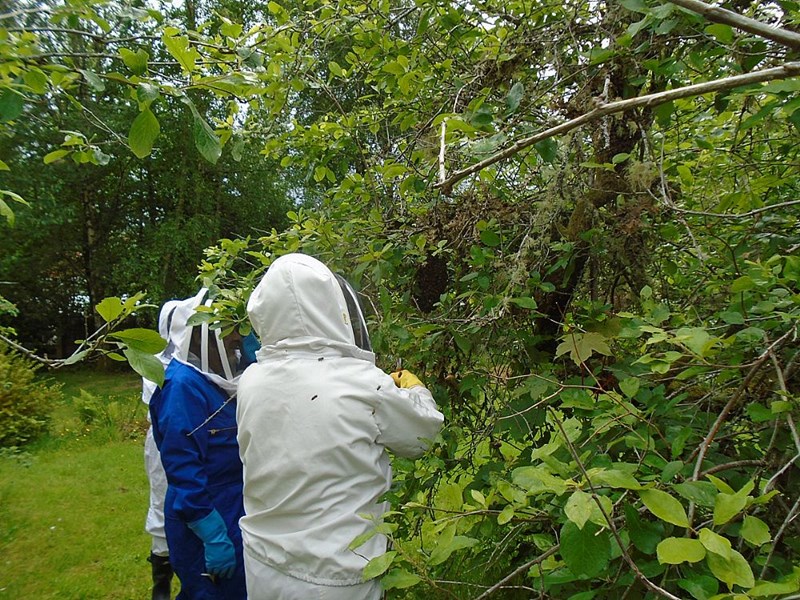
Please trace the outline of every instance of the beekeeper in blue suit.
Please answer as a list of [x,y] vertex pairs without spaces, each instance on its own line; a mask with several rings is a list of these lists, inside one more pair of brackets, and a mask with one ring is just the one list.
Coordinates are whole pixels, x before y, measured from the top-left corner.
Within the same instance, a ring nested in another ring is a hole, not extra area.
[[317,259],[297,253],[277,258],[254,291],[247,305],[250,321],[263,346],[257,353],[257,363],[249,366],[239,381],[237,412],[240,452],[245,469],[244,498],[246,516],[241,520],[249,600],[377,600],[382,593],[378,580],[362,581],[363,568],[369,560],[385,552],[387,539],[377,534],[353,551],[348,547],[358,537],[370,531],[389,507],[379,500],[391,484],[391,468],[387,448],[404,457],[420,456],[440,430],[443,420],[429,391],[408,370],[389,375],[376,367],[362,311],[352,288]]
[[245,600],[246,596],[241,537],[238,522],[243,515],[242,492],[242,469],[236,437],[235,400],[237,377],[235,370],[241,350],[241,336],[234,332],[223,338],[205,324],[192,327],[186,323],[199,305],[205,301],[206,290],[202,290],[191,301],[178,304],[171,314],[168,345],[173,347],[172,359],[166,369],[164,385],[154,392],[150,400],[150,410],[154,434],[168,482],[164,506],[165,528],[173,567],[182,585],[178,600]]

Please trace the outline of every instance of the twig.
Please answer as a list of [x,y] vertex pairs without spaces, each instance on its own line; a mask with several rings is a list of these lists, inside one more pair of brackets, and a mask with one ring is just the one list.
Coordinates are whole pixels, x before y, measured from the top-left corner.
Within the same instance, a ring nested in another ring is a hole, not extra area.
[[[787,414],[786,419],[796,447],[799,452],[794,456],[780,469],[772,476],[765,486],[764,494],[770,491],[779,477],[791,467],[800,457],[800,439],[791,414]],[[781,368],[774,351],[770,350],[769,354],[776,371],[776,374],[781,391],[784,395],[788,394],[788,390],[786,386],[784,372]]]
[[[739,387],[723,408],[705,438],[696,451],[697,455],[693,474],[689,481],[698,481],[700,477],[702,464],[706,454],[718,431],[730,412],[739,401],[746,391],[749,384],[758,372],[763,364],[769,359],[771,352],[792,334],[794,330],[790,330],[769,346],[754,363]],[[688,513],[689,530],[691,529],[694,516],[695,503],[690,501]]]
[[501,588],[509,581],[518,575],[528,570],[533,566],[542,562],[550,556],[556,553],[559,549],[561,545],[555,545],[538,557],[522,565],[513,571],[508,575],[496,583],[483,593],[475,598],[474,600],[483,600],[491,595],[496,591]]
[[697,457],[693,474],[690,480],[695,482],[699,479],[702,463],[709,448],[720,428],[730,412],[744,394],[749,384],[755,376],[761,367],[770,357],[770,352],[786,340],[793,333],[792,329],[770,345],[755,362],[739,387],[729,400],[722,410],[698,449]]
[[0,340],[27,357],[48,367],[53,369],[57,369],[73,363],[78,356],[98,348],[105,341],[105,334],[101,335],[104,330],[110,330],[109,324],[106,323],[86,340],[85,339],[70,356],[64,359],[51,359],[39,356],[36,352],[29,349],[12,340],[4,335],[0,334]]
[[760,574],[759,578],[763,579],[766,571],[777,546],[777,543],[783,535],[784,532],[797,515],[800,508],[800,498],[798,498],[794,505],[787,515],[787,517],[776,534],[772,544],[772,547]]
[[699,474],[700,479],[707,475],[716,473],[721,471],[743,467],[753,466],[757,467],[766,465],[765,460],[742,460],[724,464],[716,465]]
[[773,210],[796,205],[800,205],[800,199],[793,201],[789,201],[772,205],[766,206],[743,213],[736,214],[716,213],[683,209],[671,204],[670,209],[680,213],[698,216],[703,216],[724,219],[737,219],[746,218]]

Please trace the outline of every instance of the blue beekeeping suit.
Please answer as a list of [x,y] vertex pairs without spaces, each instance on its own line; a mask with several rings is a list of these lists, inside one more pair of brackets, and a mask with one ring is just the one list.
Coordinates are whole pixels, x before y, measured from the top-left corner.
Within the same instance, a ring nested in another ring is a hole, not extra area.
[[189,327],[186,321],[203,300],[204,290],[190,303],[184,303],[173,312],[169,330],[169,343],[177,349],[166,370],[164,384],[151,396],[150,407],[154,435],[168,480],[164,509],[166,533],[173,567],[181,582],[181,591],[177,600],[243,600],[247,599],[242,553],[242,541],[238,521],[244,515],[242,495],[242,466],[238,452],[234,391],[237,380],[234,353],[240,351],[238,335],[229,336],[222,340],[216,331],[209,331],[206,326]]

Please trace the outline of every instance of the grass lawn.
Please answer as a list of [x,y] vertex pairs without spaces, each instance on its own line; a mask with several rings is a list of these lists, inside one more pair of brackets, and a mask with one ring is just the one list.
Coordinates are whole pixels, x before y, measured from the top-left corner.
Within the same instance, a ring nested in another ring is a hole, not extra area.
[[148,486],[143,464],[143,434],[146,427],[146,410],[140,399],[140,379],[133,373],[98,373],[84,370],[47,375],[63,385],[64,399],[56,406],[51,434],[18,454],[0,453],[0,599],[34,598],[139,600],[149,597],[150,565],[145,561],[149,553],[150,539],[143,529],[148,503]]

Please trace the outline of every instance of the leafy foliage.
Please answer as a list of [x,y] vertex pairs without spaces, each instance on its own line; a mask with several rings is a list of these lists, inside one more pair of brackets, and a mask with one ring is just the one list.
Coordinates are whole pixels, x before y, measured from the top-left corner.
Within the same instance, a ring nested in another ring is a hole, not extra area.
[[36,380],[35,374],[37,367],[34,363],[10,351],[4,346],[0,346],[0,411],[0,448],[22,446],[36,440],[48,431],[51,411],[60,397],[60,387],[53,385],[47,385]]

